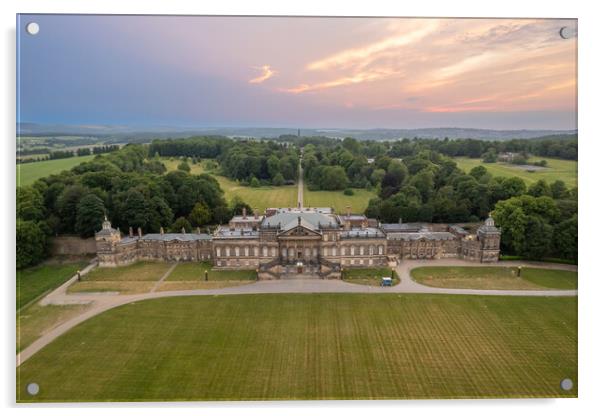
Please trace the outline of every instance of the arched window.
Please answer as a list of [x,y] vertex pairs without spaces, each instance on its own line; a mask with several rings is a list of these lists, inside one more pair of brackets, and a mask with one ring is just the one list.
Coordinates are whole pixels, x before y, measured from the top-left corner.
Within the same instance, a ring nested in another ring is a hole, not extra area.
[[228,247],[225,247],[226,256],[228,256],[229,258],[230,254],[230,247],[226,246]]
[[360,253],[358,254],[363,255],[364,255],[364,246],[360,246],[359,249]]
[[245,256],[249,256],[249,248],[250,247],[246,246],[244,248],[244,254]]
[[271,254],[274,258],[276,255],[276,249],[277,248],[273,247],[271,249]]
[[378,248],[378,254],[381,255],[383,254],[384,249],[383,245],[379,245]]
[[265,245],[262,249],[262,255],[265,257],[267,257],[268,253],[268,249]]
[[258,256],[258,247],[253,247],[253,256]]
[[351,256],[355,255],[355,246],[352,245],[350,249],[350,255],[353,255]]
[[238,256],[236,257],[240,256],[240,249],[237,245],[235,248],[235,256]]
[[216,253],[218,257],[221,257],[221,248],[219,247],[216,248]]
[[337,256],[337,250],[336,246],[332,248],[332,256]]

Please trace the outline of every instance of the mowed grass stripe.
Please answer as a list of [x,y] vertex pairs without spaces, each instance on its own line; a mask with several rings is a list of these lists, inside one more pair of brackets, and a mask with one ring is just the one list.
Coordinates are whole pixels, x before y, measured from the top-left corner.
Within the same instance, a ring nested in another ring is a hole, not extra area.
[[558,385],[567,376],[577,383],[577,323],[576,298],[509,297],[433,295],[281,294],[170,298],[145,301],[123,306],[86,321],[39,352],[18,369],[20,401],[28,400],[25,389],[28,382],[36,381],[42,389],[36,399],[56,401],[153,400],[365,399],[481,397],[574,397],[577,390],[563,392]]

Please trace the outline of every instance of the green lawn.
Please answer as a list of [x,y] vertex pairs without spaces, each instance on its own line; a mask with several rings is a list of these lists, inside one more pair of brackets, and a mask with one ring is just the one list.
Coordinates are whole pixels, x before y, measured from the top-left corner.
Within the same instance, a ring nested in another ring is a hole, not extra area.
[[131,265],[125,266],[96,268],[86,275],[82,277],[82,280],[70,286],[68,290],[69,293],[90,292],[118,292],[121,294],[136,294],[149,292],[174,263],[154,262],[138,262]]
[[480,165],[485,166],[490,173],[494,176],[510,177],[515,176],[521,178],[529,185],[541,179],[545,180],[549,183],[559,180],[564,181],[569,188],[577,186],[577,161],[536,157],[532,157],[529,162],[535,162],[543,159],[547,160],[548,164],[547,169],[531,173],[521,169],[511,164],[503,163],[483,163],[481,159],[474,159],[462,157],[454,158],[460,169],[468,172],[473,168]]
[[62,323],[84,312],[90,305],[50,305],[42,306],[38,304],[31,304],[18,311],[17,316],[16,336],[17,348],[17,353],[25,348],[48,331]]
[[255,270],[212,270],[212,265],[209,263],[179,263],[165,281],[197,281],[205,279],[205,271],[208,271],[208,281],[223,280],[256,280],[257,274]]
[[37,162],[21,164],[17,164],[16,168],[17,186],[23,186],[31,184],[36,180],[53,174],[57,174],[64,170],[68,170],[81,163],[93,159],[95,155],[90,155],[88,156],[83,156]]
[[[47,346],[17,369],[17,401],[117,401],[327,399],[467,398],[474,397],[577,397],[577,298],[513,297],[375,294],[277,294],[167,298],[136,302],[106,312],[79,325]],[[38,383],[41,391],[34,399],[26,393],[26,386],[32,382]],[[569,377],[576,385],[570,392],[560,390],[560,380]]]
[[157,281],[166,273],[173,264],[165,262],[145,262],[141,261],[130,265],[117,267],[97,267],[85,276],[82,277],[82,281]]
[[[378,268],[359,268],[345,269],[342,274],[343,280],[352,283],[374,286],[380,286],[382,281],[382,277],[391,277],[391,269],[386,267],[380,267]],[[393,285],[397,285],[400,281],[396,272],[393,272]]]
[[297,185],[277,186],[263,186],[255,188],[241,185],[234,181],[222,176],[215,176],[224,192],[226,198],[229,202],[235,196],[239,196],[245,202],[260,213],[264,212],[266,208],[275,207],[293,207],[297,206]]
[[577,289],[578,283],[578,278],[576,272],[560,270],[551,270],[532,268],[522,268],[521,277],[541,287],[556,289]]
[[336,213],[346,213],[346,208],[348,205],[353,213],[363,213],[367,207],[369,200],[378,196],[374,193],[364,189],[353,189],[354,195],[350,196],[344,195],[343,191],[309,191],[306,186],[304,190],[304,206],[311,207],[333,207]]
[[43,295],[59,286],[73,276],[78,269],[83,269],[86,265],[85,261],[66,264],[50,264],[37,266],[21,270],[17,270],[16,275],[16,279],[17,287],[16,291],[17,295],[16,304],[17,310],[39,298]]
[[577,273],[570,271],[541,269],[537,268],[523,268],[520,278],[516,267],[447,267],[435,266],[433,267],[422,267],[416,268],[411,271],[412,278],[419,283],[429,286],[448,288],[519,290],[566,289],[577,289]]

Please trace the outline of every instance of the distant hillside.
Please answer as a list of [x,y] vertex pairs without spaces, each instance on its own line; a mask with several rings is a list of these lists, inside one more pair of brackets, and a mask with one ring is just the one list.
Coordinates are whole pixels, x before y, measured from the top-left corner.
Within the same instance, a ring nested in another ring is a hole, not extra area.
[[[102,138],[108,141],[131,142],[142,142],[157,138],[174,138],[187,137],[195,135],[220,135],[234,137],[259,137],[271,138],[283,135],[297,135],[297,128],[253,127],[246,128],[242,127],[188,128],[169,126],[139,127],[114,125],[57,125],[29,123],[20,123],[17,127],[18,136],[91,136]],[[324,136],[337,138],[352,137],[359,139],[382,140],[392,140],[404,138],[436,138],[445,139],[469,138],[485,140],[504,140],[542,138],[548,136],[570,136],[575,137],[577,130],[498,130],[463,128],[431,128],[409,129],[307,129],[301,128],[300,133],[304,136]]]

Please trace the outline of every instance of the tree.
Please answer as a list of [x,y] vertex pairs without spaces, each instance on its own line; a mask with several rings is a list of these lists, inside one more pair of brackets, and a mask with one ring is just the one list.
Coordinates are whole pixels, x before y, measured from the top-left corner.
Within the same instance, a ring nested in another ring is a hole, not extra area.
[[527,218],[525,229],[525,233],[527,237],[527,241],[523,248],[518,254],[531,259],[541,259],[550,254],[552,243],[553,231],[553,227],[550,225],[540,217],[535,215],[532,215]]
[[81,199],[90,192],[88,188],[78,184],[72,185],[65,188],[57,200],[57,209],[61,222],[61,232],[68,233],[74,232],[77,218],[77,207]]
[[46,235],[36,221],[28,221],[17,218],[16,229],[16,265],[17,269],[21,269],[27,267],[37,264],[45,258],[47,246]]
[[144,196],[137,190],[133,190],[128,193],[125,203],[123,214],[123,218],[126,222],[127,225],[132,227],[135,229],[139,227],[145,230],[147,227],[151,214],[148,203]]
[[91,193],[81,198],[81,199],[77,206],[75,230],[81,237],[91,237],[102,228],[103,217],[105,213],[105,209],[103,201],[99,197]]
[[188,217],[190,224],[194,227],[198,227],[203,226],[211,222],[211,213],[207,205],[202,202],[198,202],[194,207]]
[[258,179],[254,176],[252,176],[249,184],[250,184],[251,187],[256,188],[260,187],[260,183]]
[[343,167],[339,166],[325,166],[322,172],[321,189],[328,190],[340,190],[344,189],[348,186],[349,182],[347,176]]
[[183,217],[179,217],[172,225],[171,227],[171,231],[176,233],[180,233],[183,227],[186,232],[190,232],[192,229],[192,227],[190,223],[187,219]]
[[493,163],[497,162],[498,155],[496,150],[494,149],[496,148],[490,148],[482,155],[482,159],[484,163]]
[[190,172],[191,170],[190,166],[189,165],[186,161],[182,161],[182,162],[178,164],[177,169],[186,172]]
[[555,253],[562,258],[564,258],[576,261],[578,256],[578,224],[577,213],[568,219],[557,224],[554,229],[554,239],[553,237]]
[[561,180],[557,180],[550,185],[551,194],[552,198],[557,199],[563,199],[568,197],[568,190],[565,183]]
[[528,194],[535,197],[545,196],[552,197],[552,191],[550,187],[545,180],[541,179],[535,183],[530,186],[528,190]]
[[238,196],[234,196],[230,203],[231,207],[231,214],[232,216],[237,215],[242,215],[243,211],[243,209],[246,209],[246,211],[249,215],[253,211],[252,207],[243,201],[242,198],[237,195]]
[[17,217],[29,221],[39,221],[44,219],[46,210],[44,204],[44,199],[42,195],[38,190],[31,186],[17,187],[17,198],[16,203]]
[[272,184],[275,186],[280,186],[284,185],[285,181],[284,177],[283,177],[282,173],[278,172],[273,178],[272,180]]

